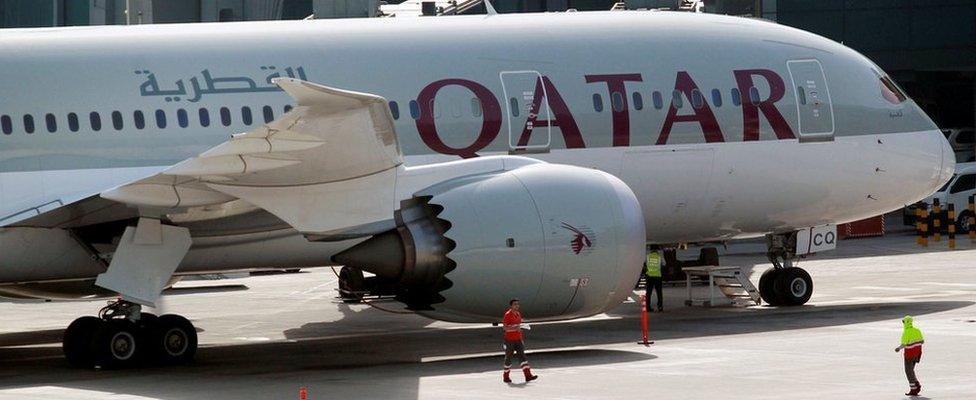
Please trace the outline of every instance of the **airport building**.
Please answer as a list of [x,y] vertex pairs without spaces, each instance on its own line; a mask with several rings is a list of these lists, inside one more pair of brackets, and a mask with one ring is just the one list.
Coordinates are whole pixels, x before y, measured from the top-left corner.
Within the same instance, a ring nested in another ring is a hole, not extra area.
[[[700,1],[678,0],[631,0],[624,2],[608,0],[497,0],[493,3],[499,12],[549,12],[621,9],[678,9],[760,17],[816,33],[843,43],[865,54],[893,76],[942,128],[972,127],[976,124],[976,4],[976,0],[879,0],[859,1],[837,0],[710,0]],[[0,27],[24,27],[234,21],[321,18],[405,16],[485,13],[481,0],[424,1],[420,0],[46,0],[0,0]]]

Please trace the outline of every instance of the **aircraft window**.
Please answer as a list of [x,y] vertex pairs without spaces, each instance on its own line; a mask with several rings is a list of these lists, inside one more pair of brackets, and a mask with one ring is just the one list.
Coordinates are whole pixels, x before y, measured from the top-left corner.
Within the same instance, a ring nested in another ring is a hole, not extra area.
[[0,127],[5,135],[10,135],[12,132],[12,122],[10,117],[6,115],[2,115],[4,116],[0,116]]
[[721,107],[723,103],[722,94],[721,96],[721,91],[717,89],[713,89],[711,92],[713,104],[717,107]]
[[421,116],[420,113],[419,103],[415,100],[411,100],[409,103],[410,113],[412,118],[416,120],[419,120]]
[[673,91],[672,96],[672,106],[679,109],[683,107],[682,91]]
[[518,117],[519,115],[519,108],[517,99],[515,97],[511,97],[513,98],[510,98],[510,110],[513,117]]
[[241,108],[242,120],[242,122],[246,125],[250,126],[253,122],[253,120],[252,113],[250,108],[246,106],[245,106]]
[[189,122],[188,120],[188,116],[186,110],[182,109],[178,109],[177,112],[177,119],[178,123],[181,128],[185,128],[187,127]]
[[167,125],[166,115],[164,111],[158,108],[155,112],[155,116],[156,124],[159,129],[165,129]]
[[901,89],[887,76],[880,76],[880,86],[882,93],[882,97],[892,104],[899,104],[907,100],[907,97]]
[[394,101],[390,101],[389,103],[389,107],[394,120],[398,120],[399,118],[399,109],[398,104]]
[[34,120],[32,116],[28,114],[27,114],[23,116],[23,120],[26,133],[31,134],[34,132],[35,128],[34,124]]
[[113,125],[116,130],[122,130],[123,128],[123,121],[121,112],[117,111],[113,111],[112,114]]
[[290,105],[285,105],[283,109],[285,113],[286,113],[292,110],[293,107]]
[[96,112],[91,112],[89,116],[89,120],[91,127],[93,131],[100,131],[101,127],[101,121],[100,114]]
[[428,103],[429,112],[435,117],[433,118],[439,118],[440,116],[440,111],[436,106],[434,102],[434,99],[430,99]]
[[481,117],[483,112],[482,109],[480,100],[477,98],[472,98],[471,103],[472,115],[475,117]]
[[144,115],[142,111],[136,110],[138,111],[134,111],[133,115],[134,119],[134,123],[137,129],[143,129],[145,126],[145,120]]
[[700,109],[704,107],[704,99],[702,93],[697,89],[693,89],[692,94],[692,106],[696,109]]
[[756,87],[752,87],[749,92],[751,104],[758,105],[760,102],[760,98],[758,89]]
[[802,86],[798,86],[797,89],[797,93],[800,105],[806,105],[807,103],[805,90]]
[[594,110],[597,112],[601,112],[603,111],[603,107],[602,96],[596,93],[592,95]]
[[410,112],[411,116],[414,120],[419,120],[420,118],[420,110],[419,105],[416,100],[411,100],[409,103]]
[[57,131],[57,126],[56,119],[54,115],[49,113],[45,117],[47,129],[49,132],[53,133]]
[[76,113],[68,113],[67,118],[70,132],[77,132],[79,129],[79,125],[78,118]]
[[265,123],[269,123],[274,120],[274,113],[272,107],[268,106],[264,106],[263,109],[263,114]]
[[654,91],[652,94],[652,100],[654,104],[654,107],[659,110],[663,108],[663,98],[662,94],[658,91]]
[[614,92],[611,96],[611,103],[614,111],[619,112],[623,111],[623,95],[619,92]]
[[210,124],[210,118],[208,110],[205,108],[200,108],[199,111],[199,117],[200,123],[202,127],[208,127]]
[[738,89],[737,88],[733,88],[732,90],[731,88],[731,99],[734,106],[740,106],[741,104],[741,95]]
[[231,119],[231,115],[230,110],[226,107],[221,107],[219,111],[221,119],[221,122],[223,126],[230,126],[232,122]]
[[643,102],[642,95],[638,92],[634,92],[632,96],[635,110],[639,110],[638,111],[643,109]]
[[952,186],[950,193],[956,193],[976,189],[976,174],[966,174],[960,176]]

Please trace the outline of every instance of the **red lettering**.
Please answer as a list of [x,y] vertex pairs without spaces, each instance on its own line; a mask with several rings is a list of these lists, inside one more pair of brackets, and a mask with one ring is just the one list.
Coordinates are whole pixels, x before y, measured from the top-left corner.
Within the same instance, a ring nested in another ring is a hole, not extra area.
[[[559,127],[563,136],[566,148],[585,148],[585,144],[577,124],[565,102],[548,77],[544,76],[538,79],[534,90],[533,101],[527,122],[519,138],[517,146],[526,146],[534,129],[530,129],[529,126],[538,127]],[[549,108],[553,115],[551,120],[537,121],[541,108],[543,97],[548,102]]]
[[[670,102],[669,110],[656,144],[663,145],[667,143],[670,133],[675,122],[698,122],[703,133],[706,143],[719,142],[724,142],[723,134],[711,109],[697,85],[686,71],[679,71],[676,78],[675,91],[680,92],[688,99],[688,105],[693,113],[689,115],[677,115],[678,110],[674,101]],[[693,93],[697,91],[701,107],[696,107]]]
[[[733,71],[741,97],[743,117],[743,141],[754,141],[759,140],[760,130],[759,112],[761,111],[769,123],[778,139],[791,139],[796,137],[789,125],[774,104],[782,99],[785,93],[785,85],[780,76],[773,71],[764,69],[754,69],[752,70],[739,70]],[[755,86],[752,76],[759,76],[765,79],[770,88],[770,94],[768,98],[754,103],[752,99],[751,92]]]
[[[612,146],[629,146],[630,133],[629,118],[629,110],[625,85],[625,81],[632,81],[641,82],[642,78],[640,74],[612,74],[608,75],[585,75],[586,83],[606,82],[610,98],[612,114]],[[620,97],[622,102],[620,110],[613,106],[615,95]]]
[[[460,156],[464,158],[478,157],[477,152],[486,147],[499,135],[501,124],[501,108],[496,98],[489,89],[476,82],[463,79],[444,79],[432,83],[423,88],[418,95],[417,101],[425,110],[416,121],[416,125],[421,138],[428,147],[439,153]],[[434,118],[434,113],[430,109],[434,99],[441,88],[450,85],[457,85],[467,88],[477,97],[481,104],[483,121],[479,135],[471,145],[463,148],[456,148],[448,146],[439,136],[436,129]]]

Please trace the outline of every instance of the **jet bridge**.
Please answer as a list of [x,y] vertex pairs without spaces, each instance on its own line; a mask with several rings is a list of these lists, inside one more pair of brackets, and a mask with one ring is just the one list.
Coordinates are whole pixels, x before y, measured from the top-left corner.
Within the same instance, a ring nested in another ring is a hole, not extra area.
[[398,4],[384,4],[379,6],[380,16],[385,17],[405,17],[436,16],[453,15],[462,14],[484,3],[484,0],[440,0],[436,1],[426,0],[408,0]]

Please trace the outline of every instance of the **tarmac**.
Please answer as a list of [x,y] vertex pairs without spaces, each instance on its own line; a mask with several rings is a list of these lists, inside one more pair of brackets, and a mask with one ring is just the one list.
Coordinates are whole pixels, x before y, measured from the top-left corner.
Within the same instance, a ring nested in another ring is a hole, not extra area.
[[[806,306],[793,308],[749,307],[685,307],[685,286],[666,286],[665,313],[650,313],[651,347],[640,346],[639,307],[633,298],[605,314],[574,321],[534,324],[526,334],[527,355],[540,379],[528,384],[513,370],[514,385],[501,382],[501,328],[485,324],[452,324],[403,313],[398,303],[346,304],[336,301],[336,277],[331,268],[311,269],[299,273],[216,280],[184,281],[168,292],[157,313],[174,312],[190,318],[198,328],[201,347],[192,365],[116,371],[71,369],[61,356],[60,339],[64,327],[78,316],[94,314],[104,301],[65,302],[0,301],[0,399],[298,399],[300,387],[306,388],[308,399],[776,399],[902,399],[907,388],[901,354],[893,352],[900,338],[902,316],[911,314],[925,335],[924,356],[917,370],[923,386],[922,399],[976,399],[976,246],[961,234],[958,250],[947,250],[945,240],[920,249],[910,234],[902,232],[879,238],[844,240],[838,249],[800,262],[814,278],[814,296]],[[722,250],[722,264],[742,266],[755,283],[768,266],[761,243],[743,243]]]

